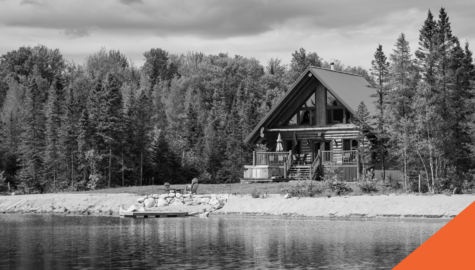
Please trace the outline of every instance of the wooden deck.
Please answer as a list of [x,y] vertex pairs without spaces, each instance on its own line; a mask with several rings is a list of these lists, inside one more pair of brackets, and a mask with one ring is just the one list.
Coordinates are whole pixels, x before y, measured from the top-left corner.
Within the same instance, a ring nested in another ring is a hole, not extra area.
[[123,215],[123,217],[140,218],[166,218],[181,217],[185,217],[189,215],[188,212],[131,212],[133,213]]
[[240,178],[240,183],[264,183],[281,182],[286,182],[290,180],[292,180],[288,178],[268,178],[264,179],[260,178],[256,179],[257,178]]

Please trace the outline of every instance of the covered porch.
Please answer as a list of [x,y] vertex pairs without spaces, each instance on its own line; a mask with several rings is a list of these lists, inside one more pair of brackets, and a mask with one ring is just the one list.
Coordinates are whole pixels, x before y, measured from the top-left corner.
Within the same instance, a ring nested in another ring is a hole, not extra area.
[[300,180],[317,179],[323,171],[324,167],[342,168],[342,178],[347,181],[351,181],[356,178],[359,178],[359,156],[356,150],[327,150],[325,151],[317,150],[315,154],[294,154],[290,149],[289,151],[273,152],[253,152],[253,165],[244,165],[244,176],[240,181],[269,182],[274,182],[292,180]]

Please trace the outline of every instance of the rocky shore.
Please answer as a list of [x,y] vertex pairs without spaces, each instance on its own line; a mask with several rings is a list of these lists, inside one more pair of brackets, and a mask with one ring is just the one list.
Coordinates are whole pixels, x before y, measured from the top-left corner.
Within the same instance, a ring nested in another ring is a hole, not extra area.
[[293,198],[285,199],[279,195],[270,196],[264,199],[255,199],[243,197],[231,197],[223,208],[214,213],[227,214],[264,215],[289,216],[316,217],[329,217],[344,218],[351,217],[366,218],[382,217],[405,218],[453,218],[471,204],[475,199],[475,195],[458,195],[454,196],[438,195],[428,196],[406,195],[394,195],[333,197],[329,198]]
[[142,206],[146,210],[169,212],[210,212],[221,215],[235,214],[244,215],[265,215],[288,216],[317,217],[336,217],[340,218],[353,217],[360,217],[435,218],[453,218],[475,200],[475,195],[457,195],[453,196],[439,195],[428,196],[402,195],[360,196],[321,198],[292,198],[286,199],[280,195],[270,195],[265,198],[253,198],[249,195],[240,196],[232,195],[178,195],[151,195],[147,197],[142,197],[132,194],[78,194],[43,194],[12,196],[0,196],[0,213],[38,213],[84,215],[106,215],[119,216],[119,209],[127,211],[132,207],[139,211]]

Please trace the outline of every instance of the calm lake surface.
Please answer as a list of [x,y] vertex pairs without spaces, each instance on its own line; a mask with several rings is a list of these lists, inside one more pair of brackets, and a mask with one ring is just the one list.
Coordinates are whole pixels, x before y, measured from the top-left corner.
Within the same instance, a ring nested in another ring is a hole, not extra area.
[[448,222],[448,220],[424,220],[420,221],[396,220],[341,220],[249,217],[212,217],[207,219],[193,218],[143,219],[123,219],[116,217],[33,215],[5,215],[0,215],[0,269],[237,269],[280,269],[284,268],[301,269],[315,268],[338,269],[371,269],[392,268]]

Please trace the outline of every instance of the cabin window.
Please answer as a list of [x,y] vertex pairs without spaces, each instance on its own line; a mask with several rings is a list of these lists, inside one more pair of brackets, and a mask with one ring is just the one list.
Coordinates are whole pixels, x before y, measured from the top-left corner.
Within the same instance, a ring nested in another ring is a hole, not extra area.
[[352,118],[352,117],[351,113],[347,110],[345,110],[346,116],[346,123],[350,123]]
[[340,102],[327,90],[327,107],[335,107],[342,106]]
[[326,114],[327,120],[327,124],[335,124],[344,123],[344,116],[343,109],[327,109],[327,116]]
[[315,94],[312,94],[309,98],[304,104],[302,107],[315,107]]
[[358,141],[354,139],[352,140],[351,141],[351,150],[357,150],[358,148]]
[[344,141],[343,139],[343,150],[346,151],[351,150],[351,140],[349,140],[345,139]]
[[289,121],[287,125],[288,126],[296,126],[298,124],[297,121],[297,114],[295,114]]
[[330,141],[325,141],[324,144],[324,151],[331,151],[332,147],[332,145]]
[[300,125],[314,125],[315,123],[315,110],[300,110]]
[[358,148],[358,141],[355,139],[346,139],[344,140],[343,141],[343,150],[346,151],[353,150],[357,150]]
[[333,111],[333,117],[332,122],[335,123],[343,123],[343,109],[336,109],[334,110]]

